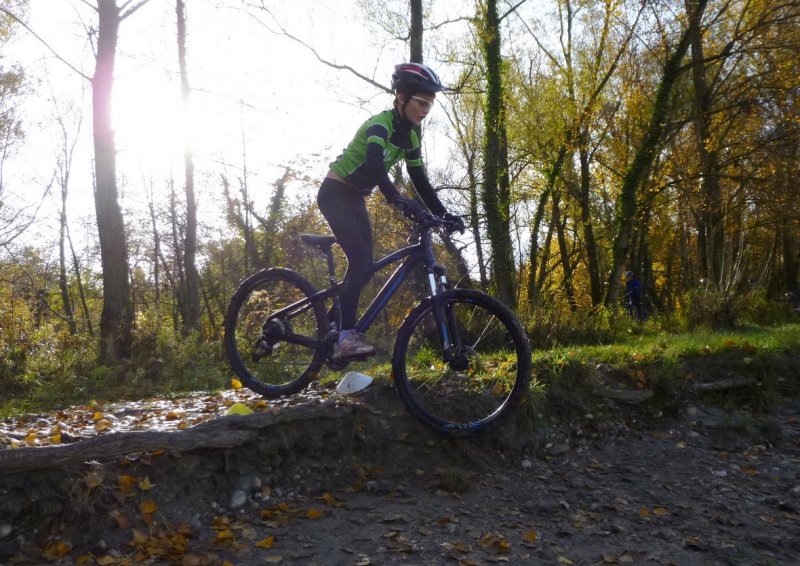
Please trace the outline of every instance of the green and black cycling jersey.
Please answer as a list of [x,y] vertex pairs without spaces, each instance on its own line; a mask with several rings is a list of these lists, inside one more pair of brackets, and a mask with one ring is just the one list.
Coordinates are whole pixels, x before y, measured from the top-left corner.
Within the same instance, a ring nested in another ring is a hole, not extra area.
[[392,167],[402,159],[406,162],[407,171],[416,191],[430,211],[441,217],[446,210],[439,200],[427,177],[421,158],[421,150],[419,138],[411,123],[400,116],[396,110],[387,110],[367,120],[358,130],[355,136],[345,150],[331,165],[331,169],[338,175],[367,196],[377,186],[388,202],[393,203],[399,194],[388,174]]

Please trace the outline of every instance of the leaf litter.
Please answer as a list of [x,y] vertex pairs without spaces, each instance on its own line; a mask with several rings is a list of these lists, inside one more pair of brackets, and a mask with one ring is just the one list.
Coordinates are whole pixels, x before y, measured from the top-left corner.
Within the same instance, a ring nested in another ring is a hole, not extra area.
[[[240,462],[260,457],[230,454],[209,470],[194,462],[194,455],[141,454],[81,470],[75,480],[98,518],[89,538],[57,522],[40,533],[27,532],[15,521],[0,516],[0,559],[20,564],[180,564],[192,566],[259,563],[323,565],[382,564],[567,564],[800,563],[800,405],[788,406],[774,417],[780,428],[778,437],[751,436],[727,446],[716,433],[732,416],[714,408],[700,408],[658,421],[621,420],[603,430],[551,427],[529,443],[508,441],[509,430],[492,438],[457,442],[432,436],[397,409],[394,393],[366,411],[357,423],[347,423],[342,445],[309,450],[303,439],[318,434],[329,440],[342,431],[316,430],[312,424],[293,435],[280,431],[286,449],[260,469],[253,463],[245,470]],[[181,430],[180,426],[225,416],[236,402],[257,411],[291,407],[298,399],[272,405],[240,388],[215,395],[200,394],[184,400],[156,400],[133,404],[100,404],[2,423],[0,431],[9,442],[42,446],[54,443],[57,430],[62,442],[112,432],[144,430]],[[229,508],[228,497],[246,473],[260,475],[247,492],[243,507]],[[34,474],[26,479],[34,490],[42,485]],[[565,444],[569,448],[550,451],[545,447]],[[194,473],[181,476],[180,468],[191,468]]]

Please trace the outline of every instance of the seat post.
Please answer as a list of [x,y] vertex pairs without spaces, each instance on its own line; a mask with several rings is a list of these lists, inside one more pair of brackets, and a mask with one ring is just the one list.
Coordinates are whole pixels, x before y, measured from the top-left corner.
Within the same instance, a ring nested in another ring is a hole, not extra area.
[[335,267],[332,250],[332,246],[328,246],[323,249],[325,254],[328,268],[329,276],[329,283],[331,287],[335,286],[337,282],[336,277],[335,271]]

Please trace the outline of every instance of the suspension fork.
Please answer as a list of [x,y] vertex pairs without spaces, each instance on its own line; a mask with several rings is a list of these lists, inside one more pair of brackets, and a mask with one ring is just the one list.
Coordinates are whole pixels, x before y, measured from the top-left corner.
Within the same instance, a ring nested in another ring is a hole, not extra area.
[[449,289],[445,268],[435,263],[428,271],[429,283],[431,287],[431,297],[433,305],[434,316],[439,333],[444,358],[446,362],[453,363],[457,354],[461,349],[461,338],[453,309],[445,305],[441,297],[442,292]]

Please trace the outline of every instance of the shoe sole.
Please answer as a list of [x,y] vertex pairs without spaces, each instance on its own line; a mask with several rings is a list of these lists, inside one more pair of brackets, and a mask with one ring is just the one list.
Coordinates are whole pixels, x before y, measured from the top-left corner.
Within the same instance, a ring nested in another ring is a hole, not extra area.
[[337,360],[346,359],[357,357],[368,357],[374,355],[376,352],[376,350],[372,350],[367,352],[361,352],[339,353],[338,355],[334,354],[332,357],[333,360]]

